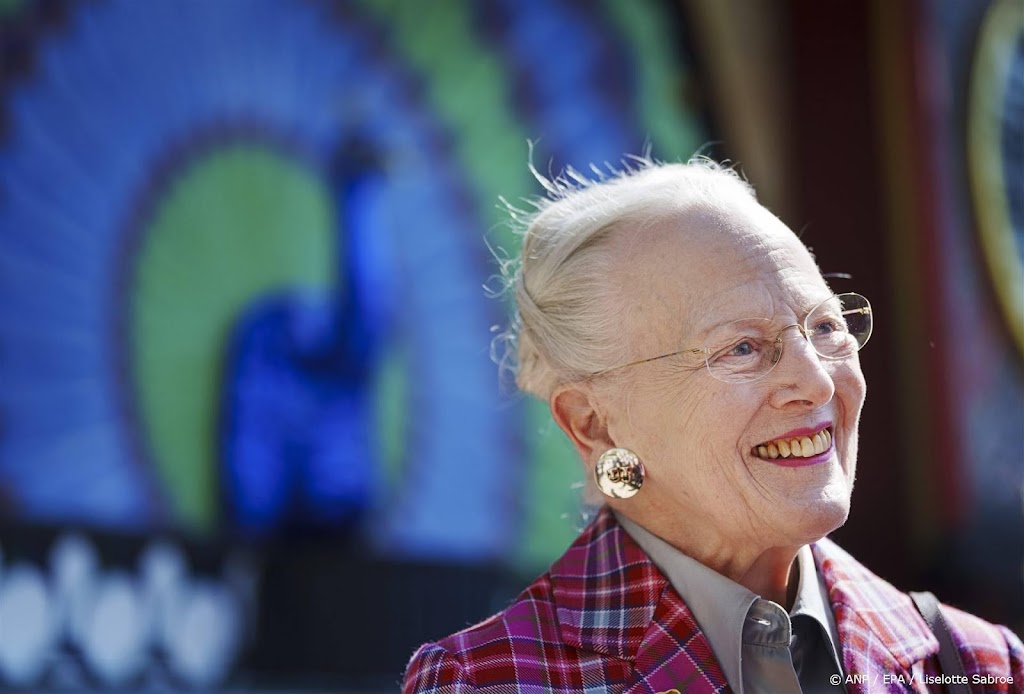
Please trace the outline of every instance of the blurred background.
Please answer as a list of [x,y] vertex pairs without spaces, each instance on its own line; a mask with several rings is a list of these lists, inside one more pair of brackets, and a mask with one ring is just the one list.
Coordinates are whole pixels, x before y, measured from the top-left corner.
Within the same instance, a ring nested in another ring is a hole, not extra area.
[[565,549],[581,526],[580,466],[543,406],[501,387],[487,348],[508,307],[486,295],[498,269],[486,244],[513,254],[517,245],[498,196],[514,204],[541,191],[527,171],[528,144],[541,171],[613,162],[649,147],[662,160],[684,160],[697,152],[738,163],[765,203],[811,245],[825,273],[849,273],[832,286],[865,293],[876,306],[876,335],[861,356],[869,384],[852,518],[834,537],[873,570],[903,589],[932,589],[941,599],[1024,633],[1024,8],[1020,0],[682,0],[350,0],[0,0],[0,689],[15,691],[394,691],[413,648],[496,612]]

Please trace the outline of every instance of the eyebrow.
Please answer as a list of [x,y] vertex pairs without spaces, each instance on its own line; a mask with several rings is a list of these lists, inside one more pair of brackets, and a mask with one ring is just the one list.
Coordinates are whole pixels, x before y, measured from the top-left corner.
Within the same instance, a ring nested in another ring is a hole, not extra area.
[[[713,337],[718,333],[722,333],[729,330],[733,331],[737,331],[747,326],[759,323],[770,325],[773,319],[768,318],[763,318],[749,317],[747,318],[737,319],[718,323],[698,333],[696,337],[698,341],[702,340],[706,343],[709,339]],[[730,326],[736,326],[731,328]]]
[[[766,316],[749,315],[739,318],[715,322],[695,332],[690,340],[705,341],[716,331],[732,324],[759,321],[771,322],[776,319],[776,315]],[[806,305],[800,307],[797,313],[798,321],[803,321],[810,310],[830,298],[833,294],[817,297],[807,301]],[[712,304],[701,309],[701,317],[705,318],[714,315],[717,309],[716,305]]]

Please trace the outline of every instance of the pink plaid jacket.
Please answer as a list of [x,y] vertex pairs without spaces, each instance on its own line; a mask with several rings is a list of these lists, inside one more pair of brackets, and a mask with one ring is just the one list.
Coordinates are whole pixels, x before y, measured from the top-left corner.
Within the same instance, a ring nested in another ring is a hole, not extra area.
[[[430,693],[488,692],[494,694],[569,692],[729,692],[727,681],[692,613],[664,576],[607,510],[603,510],[551,569],[527,588],[506,610],[470,628],[417,650],[406,671],[403,693]],[[838,628],[847,689],[850,694],[885,692],[941,692],[941,684],[926,684],[926,676],[939,677],[938,643],[907,596],[870,572],[831,541],[824,540],[812,546],[814,557],[827,585]],[[1024,692],[1024,648],[1014,633],[950,607],[942,606],[974,692]]]

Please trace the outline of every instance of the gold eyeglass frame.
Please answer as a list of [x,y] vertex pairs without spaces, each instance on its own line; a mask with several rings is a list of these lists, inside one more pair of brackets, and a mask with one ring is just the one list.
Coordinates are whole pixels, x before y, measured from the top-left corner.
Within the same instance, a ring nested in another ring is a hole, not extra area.
[[[873,312],[869,299],[855,292],[843,292],[824,299],[809,310],[801,323],[790,324],[780,329],[774,340],[776,350],[771,359],[771,367],[756,377],[739,381],[745,383],[756,381],[770,373],[781,359],[782,354],[783,332],[795,326],[818,357],[834,361],[844,359],[859,352],[868,342],[873,333]],[[810,316],[819,308],[833,299],[846,296],[858,296],[864,301],[866,306],[842,311],[840,315],[845,316],[853,314],[872,315],[872,326],[863,342],[858,342],[857,349],[847,355],[836,357],[821,354],[809,338],[809,330],[806,323]],[[625,368],[684,354],[700,354],[704,356],[704,366],[712,377],[721,381],[712,371],[706,358],[717,351],[709,347],[684,349],[654,357],[634,361],[608,368],[592,374],[589,378],[600,376]]]

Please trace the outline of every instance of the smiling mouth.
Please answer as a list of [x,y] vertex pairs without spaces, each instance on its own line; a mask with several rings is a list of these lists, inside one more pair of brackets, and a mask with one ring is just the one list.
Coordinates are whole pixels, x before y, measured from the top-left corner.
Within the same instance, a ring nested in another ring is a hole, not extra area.
[[825,428],[818,432],[810,435],[777,439],[760,444],[752,448],[751,453],[756,457],[767,460],[803,458],[811,458],[826,452],[832,448],[833,436],[829,428]]

